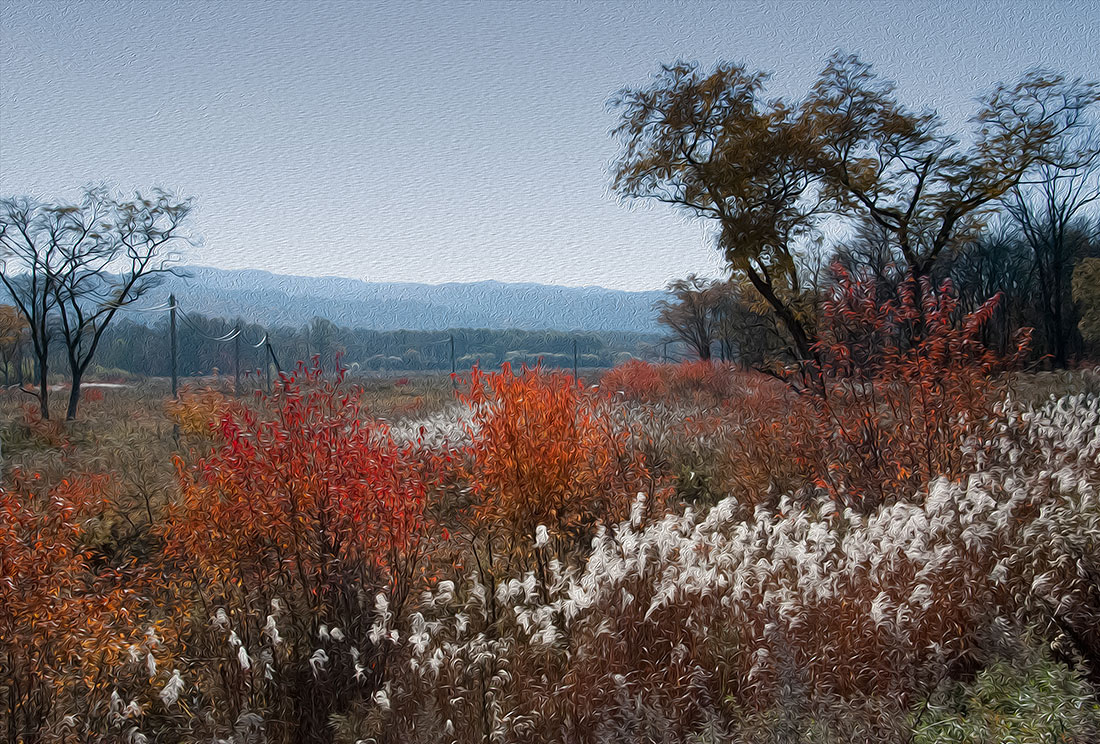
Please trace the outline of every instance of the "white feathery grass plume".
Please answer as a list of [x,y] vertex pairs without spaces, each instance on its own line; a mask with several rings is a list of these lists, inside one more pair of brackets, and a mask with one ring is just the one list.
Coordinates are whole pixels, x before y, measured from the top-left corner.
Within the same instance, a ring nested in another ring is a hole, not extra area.
[[181,675],[178,670],[173,670],[169,680],[158,694],[165,706],[172,706],[178,699],[184,687],[184,683]]
[[309,659],[309,664],[315,677],[319,676],[320,672],[324,670],[329,661],[329,657],[324,649],[317,648]]

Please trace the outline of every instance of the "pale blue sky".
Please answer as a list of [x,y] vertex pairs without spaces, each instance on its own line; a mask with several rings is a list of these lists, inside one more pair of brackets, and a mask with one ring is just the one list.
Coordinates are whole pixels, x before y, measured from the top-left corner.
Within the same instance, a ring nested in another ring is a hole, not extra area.
[[1100,13],[1095,2],[626,3],[366,2],[14,2],[0,3],[0,193],[72,198],[83,184],[104,181],[126,189],[162,185],[195,197],[202,246],[189,253],[191,263],[312,275],[341,275],[375,281],[459,281],[492,279],[638,289],[655,288],[692,271],[717,274],[720,263],[701,226],[664,207],[624,206],[609,190],[609,166],[616,153],[607,101],[623,85],[644,85],[661,64],[683,57],[709,65],[723,58],[774,72],[771,93],[801,96],[835,48],[858,52],[884,76],[897,81],[904,102],[934,106],[958,123],[966,120],[976,95],[1039,64],[1077,76],[1100,77]]

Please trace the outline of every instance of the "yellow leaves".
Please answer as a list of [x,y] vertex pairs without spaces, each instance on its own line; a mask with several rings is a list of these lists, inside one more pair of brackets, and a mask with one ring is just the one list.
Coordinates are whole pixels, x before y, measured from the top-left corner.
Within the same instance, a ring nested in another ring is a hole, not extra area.
[[166,412],[180,427],[181,433],[191,436],[207,438],[213,438],[216,425],[225,414],[231,410],[235,403],[217,390],[203,388],[195,390],[183,390],[177,400],[170,400],[165,405]]

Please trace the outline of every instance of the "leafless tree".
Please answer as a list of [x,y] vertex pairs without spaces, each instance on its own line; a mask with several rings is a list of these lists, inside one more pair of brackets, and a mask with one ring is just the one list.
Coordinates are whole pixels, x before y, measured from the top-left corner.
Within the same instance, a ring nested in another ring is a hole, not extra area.
[[675,300],[662,300],[657,303],[659,310],[659,322],[669,327],[676,339],[683,342],[703,361],[711,360],[713,344],[717,337],[718,321],[718,309],[721,297],[716,282],[691,274],[687,278],[675,280],[667,286]]
[[132,199],[118,199],[102,187],[87,190],[80,204],[46,204],[24,197],[0,201],[0,242],[7,255],[0,278],[31,328],[32,343],[39,366],[39,399],[43,418],[49,418],[47,373],[50,341],[58,337],[64,345],[72,384],[65,418],[75,419],[81,392],[81,384],[105,330],[121,308],[133,304],[174,271],[172,245],[189,239],[183,230],[193,204],[158,188],[150,198],[136,193]]
[[1082,217],[1085,209],[1100,198],[1100,135],[1093,128],[1076,143],[1062,164],[1044,164],[1030,180],[1014,188],[1005,199],[1006,208],[1023,241],[1031,249],[1045,327],[1043,336],[1054,366],[1063,368],[1068,364],[1073,340],[1078,334],[1070,284],[1074,265],[1092,249],[1097,237],[1091,223]]

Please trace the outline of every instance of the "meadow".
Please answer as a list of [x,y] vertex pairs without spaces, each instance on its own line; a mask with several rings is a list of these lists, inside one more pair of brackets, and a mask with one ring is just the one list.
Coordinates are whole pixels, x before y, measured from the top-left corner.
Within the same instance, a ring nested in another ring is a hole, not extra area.
[[9,741],[242,742],[853,742],[1093,742],[1100,736],[1100,503],[1100,370],[1048,373],[992,370],[983,356],[916,352],[859,379],[828,368],[825,400],[771,377],[717,362],[629,363],[584,379],[536,367],[400,380],[356,380],[304,363],[267,393],[208,378],[186,383],[175,400],[162,380],[88,392],[86,413],[78,422],[41,421],[27,397],[5,391],[0,604],[0,722]]

